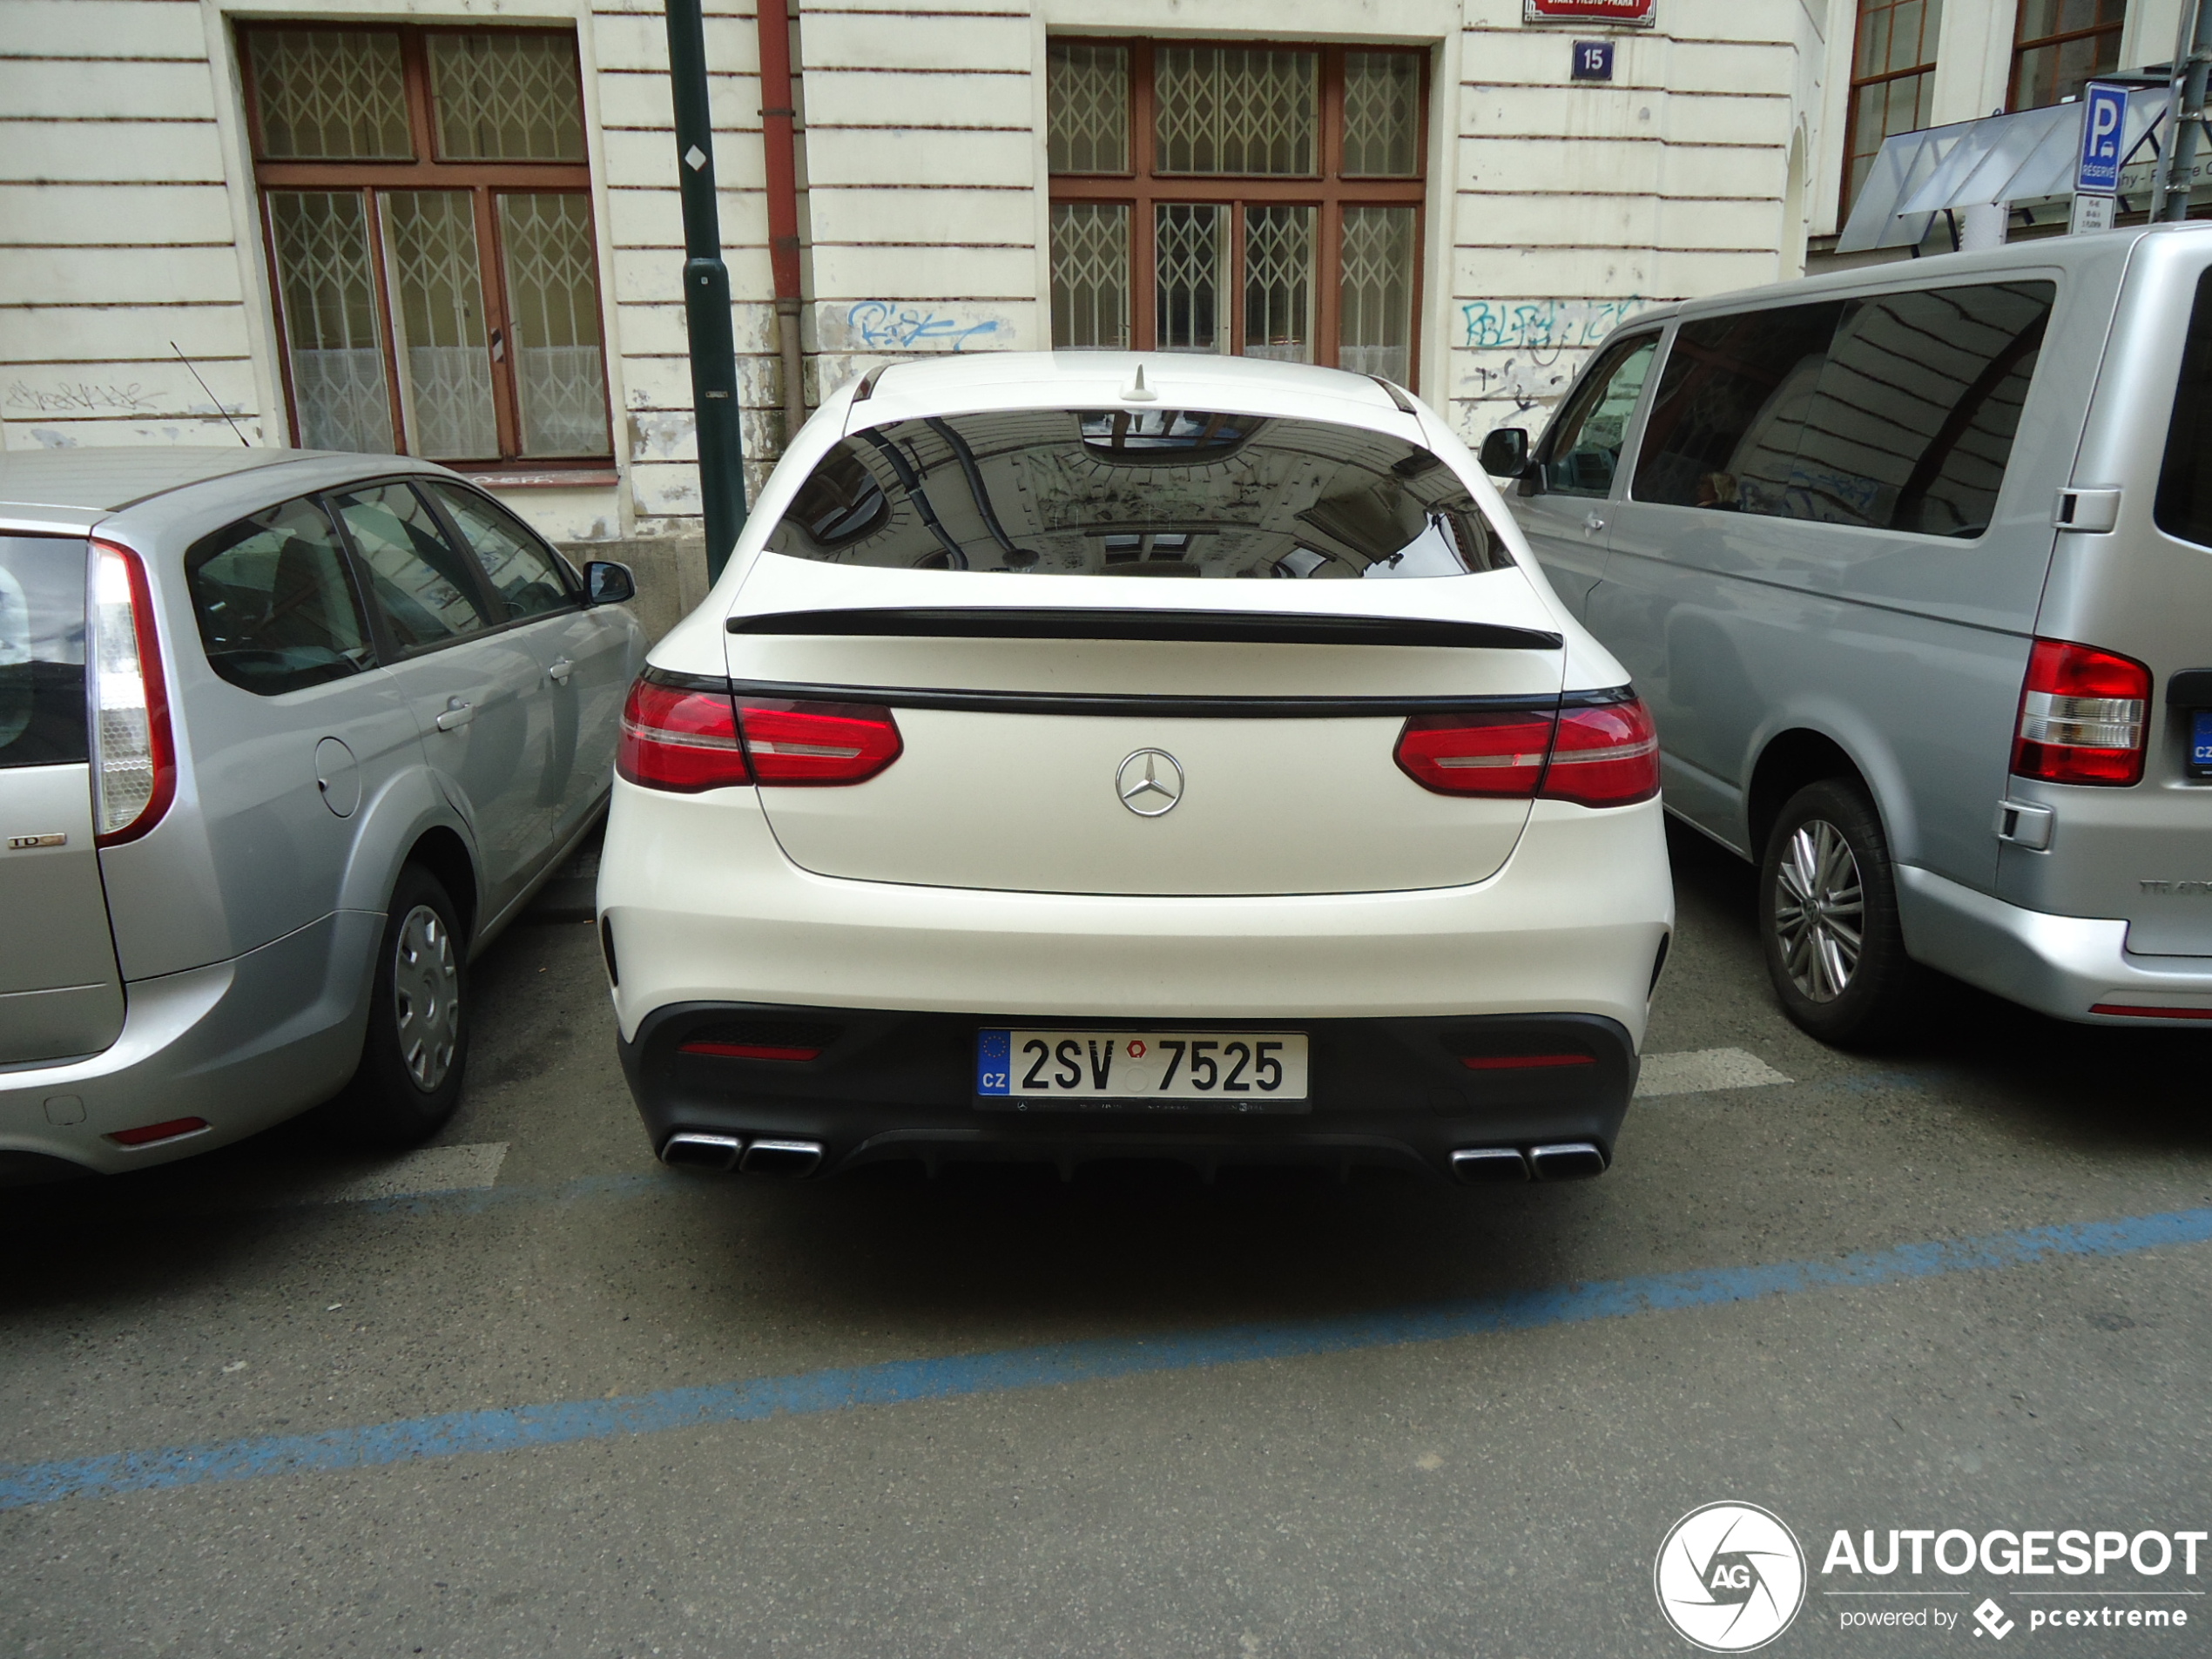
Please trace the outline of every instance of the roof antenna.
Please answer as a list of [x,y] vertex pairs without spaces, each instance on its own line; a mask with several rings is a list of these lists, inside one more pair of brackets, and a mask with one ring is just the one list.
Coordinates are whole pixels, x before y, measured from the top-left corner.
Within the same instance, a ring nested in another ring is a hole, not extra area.
[[1141,362],[1136,366],[1133,382],[1120,393],[1122,399],[1126,401],[1157,401],[1157,394],[1146,386],[1143,366]]
[[228,412],[216,398],[198,370],[172,340],[172,348],[190,372],[243,446],[250,448],[252,444]]

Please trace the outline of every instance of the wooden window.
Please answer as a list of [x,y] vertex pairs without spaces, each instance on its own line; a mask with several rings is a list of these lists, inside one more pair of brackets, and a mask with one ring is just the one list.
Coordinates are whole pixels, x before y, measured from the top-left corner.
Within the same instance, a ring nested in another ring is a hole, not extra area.
[[1240,42],[1055,39],[1049,45],[1053,343],[1055,347],[1223,353],[1340,367],[1412,385],[1418,357],[1426,121],[1426,54],[1412,50]]
[[613,455],[576,40],[570,32],[285,24],[242,29],[240,50],[293,434],[302,447],[419,455],[462,468],[605,468]]
[[2016,111],[2047,106],[2080,96],[2087,80],[2117,67],[2126,0],[2020,0],[2008,108]]
[[1844,181],[1841,215],[1845,219],[1885,139],[1892,135],[1924,129],[1930,122],[1941,0],[1859,0],[1846,122]]

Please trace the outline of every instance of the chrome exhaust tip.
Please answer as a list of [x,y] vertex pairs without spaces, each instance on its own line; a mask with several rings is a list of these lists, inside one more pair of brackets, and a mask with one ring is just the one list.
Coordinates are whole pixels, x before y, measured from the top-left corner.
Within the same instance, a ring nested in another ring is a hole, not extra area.
[[1608,1166],[1605,1156],[1595,1144],[1586,1142],[1538,1145],[1528,1150],[1528,1161],[1536,1180],[1551,1181],[1591,1177],[1603,1173]]
[[744,1172],[798,1177],[811,1175],[820,1166],[825,1150],[819,1143],[791,1140],[759,1139],[746,1146],[737,1166]]
[[1453,1177],[1465,1184],[1522,1184],[1530,1178],[1527,1165],[1519,1150],[1508,1148],[1474,1148],[1456,1150],[1450,1155]]
[[672,1166],[703,1168],[725,1172],[737,1165],[745,1143],[737,1136],[690,1131],[680,1131],[671,1136],[662,1147],[659,1155],[663,1162]]

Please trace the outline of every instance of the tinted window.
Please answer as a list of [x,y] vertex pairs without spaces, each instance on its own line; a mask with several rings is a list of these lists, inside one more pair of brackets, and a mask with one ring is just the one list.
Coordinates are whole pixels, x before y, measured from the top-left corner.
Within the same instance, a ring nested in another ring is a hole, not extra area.
[[569,605],[574,599],[550,550],[503,509],[475,492],[440,482],[429,485],[442,502],[512,620],[539,615]]
[[2036,363],[2055,287],[2046,281],[1915,292],[1699,320],[1680,329],[1655,402],[1635,483],[1638,499],[1956,537],[1979,536],[1989,523]]
[[2204,545],[2212,545],[2212,270],[2200,280],[2182,356],[2180,377],[2154,509],[2158,527],[2171,536]]
[[1610,349],[1548,435],[1541,474],[1544,487],[1550,492],[1601,496],[1609,494],[1620,458],[1626,426],[1634,410],[1656,349],[1656,334],[1622,342]]
[[1508,562],[1459,477],[1436,455],[1395,437],[1352,427],[1186,410],[1096,411],[1043,410],[956,415],[873,428],[842,441],[811,476],[766,542],[772,551],[833,563],[887,567],[1166,577],[1323,578],[1436,577],[1499,568]]
[[465,559],[448,543],[426,504],[408,486],[395,482],[336,493],[331,498],[360,557],[375,606],[403,650],[431,645],[479,631],[493,623]]
[[355,673],[368,664],[371,657],[367,633],[334,530],[320,504],[297,500],[268,509],[206,537],[188,552],[184,564],[206,658],[219,676],[263,696],[289,691]]
[[0,769],[84,761],[87,758],[84,671],[86,544],[83,540],[0,536]]

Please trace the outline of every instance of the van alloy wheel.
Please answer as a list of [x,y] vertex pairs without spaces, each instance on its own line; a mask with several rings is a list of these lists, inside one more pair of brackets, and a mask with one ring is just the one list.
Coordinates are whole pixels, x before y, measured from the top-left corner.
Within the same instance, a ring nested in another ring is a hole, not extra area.
[[428,905],[418,904],[408,912],[402,923],[394,957],[394,1015],[400,1054],[409,1077],[425,1094],[437,1091],[451,1066],[457,1044],[460,1022],[460,976],[453,944],[442,917]]
[[1825,819],[1812,819],[1797,826],[1777,867],[1774,894],[1775,926],[1784,966],[1799,991],[1816,1002],[1830,1002],[1843,993],[1856,971],[1862,946],[1865,896],[1858,864],[1844,834]]

